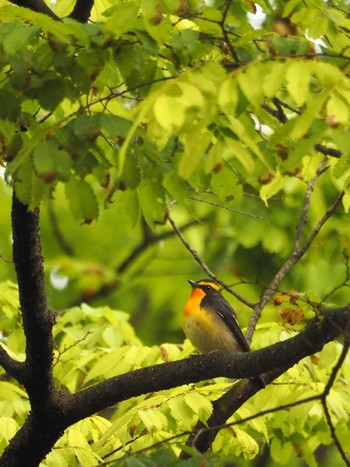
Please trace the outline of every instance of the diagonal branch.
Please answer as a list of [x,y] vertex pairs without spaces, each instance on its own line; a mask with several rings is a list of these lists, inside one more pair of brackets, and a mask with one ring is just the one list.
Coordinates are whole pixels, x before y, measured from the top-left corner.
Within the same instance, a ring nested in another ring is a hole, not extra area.
[[33,11],[44,14],[56,20],[60,20],[59,19],[52,10],[48,7],[44,1],[45,0],[8,0],[12,3],[18,6],[28,8],[32,10]]
[[16,379],[21,383],[19,384],[24,384],[25,380],[25,371],[26,369],[24,363],[17,361],[10,357],[4,348],[0,344],[0,364],[6,372],[12,377]]
[[223,288],[234,296],[240,301],[252,309],[255,305],[249,301],[232,289],[225,283],[216,276],[202,259],[199,254],[187,241],[183,235],[180,229],[170,215],[170,209],[168,209],[167,218],[176,234],[177,234],[179,238],[182,242],[187,250],[191,253],[194,258],[201,267],[206,274],[216,282],[222,286]]
[[[265,382],[271,381],[279,371],[285,371],[303,358],[322,349],[325,344],[343,333],[349,316],[349,307],[324,311],[322,321],[314,320],[299,334],[289,339],[257,351],[246,353],[239,353],[227,351],[215,351],[202,355],[197,355],[184,360],[160,364],[140,369],[109,379],[68,397],[66,409],[67,420],[70,424],[95,413],[107,407],[136,396],[218,377],[239,378],[251,378],[263,374],[272,372]],[[256,393],[262,386],[253,380],[251,387]],[[247,390],[247,398],[239,397],[239,407],[251,396]]]
[[317,170],[316,174],[309,183],[305,194],[303,208],[298,225],[295,243],[292,251],[289,257],[284,263],[271,282],[265,291],[257,305],[255,307],[248,328],[246,336],[249,343],[251,341],[255,328],[260,318],[262,311],[277,289],[279,284],[286,275],[305,254],[324,225],[334,213],[343,199],[344,192],[340,193],[332,205],[330,205],[325,214],[321,217],[310,235],[302,245],[302,238],[305,229],[310,203],[310,198],[312,194],[315,183],[324,171],[324,162],[322,161]]

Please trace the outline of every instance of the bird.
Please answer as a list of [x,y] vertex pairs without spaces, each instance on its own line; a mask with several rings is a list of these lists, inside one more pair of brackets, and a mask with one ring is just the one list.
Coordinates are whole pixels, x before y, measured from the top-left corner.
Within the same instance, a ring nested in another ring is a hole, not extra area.
[[202,354],[210,352],[214,350],[229,350],[239,352],[250,352],[249,345],[239,325],[235,311],[222,295],[220,285],[211,279],[202,279],[197,281],[188,280],[192,288],[190,297],[186,303],[183,312],[183,329],[186,336],[192,343],[198,352]]

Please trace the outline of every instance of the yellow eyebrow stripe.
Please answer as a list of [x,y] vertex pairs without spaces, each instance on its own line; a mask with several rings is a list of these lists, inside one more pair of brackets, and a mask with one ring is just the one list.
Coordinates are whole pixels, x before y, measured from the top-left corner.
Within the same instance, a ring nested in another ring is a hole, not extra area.
[[203,286],[209,286],[213,289],[217,291],[220,291],[221,287],[216,283],[211,281],[209,281],[202,280],[198,282],[198,285]]

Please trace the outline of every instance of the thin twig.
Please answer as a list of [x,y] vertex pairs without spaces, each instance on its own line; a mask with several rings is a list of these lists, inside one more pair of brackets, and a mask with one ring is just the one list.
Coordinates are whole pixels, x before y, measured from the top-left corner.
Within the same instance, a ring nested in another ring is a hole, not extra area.
[[[341,354],[336,364],[333,369],[330,377],[326,385],[322,395],[321,400],[327,422],[332,438],[337,449],[345,464],[345,465],[350,466],[350,462],[346,455],[346,454],[336,433],[334,425],[331,419],[330,413],[328,409],[327,403],[327,399],[336,377],[341,367],[344,362],[348,352],[349,348],[349,338],[346,338]],[[349,319],[348,322],[349,325]]]
[[310,203],[310,198],[316,181],[324,171],[323,163],[321,163],[314,178],[309,183],[305,195],[303,208],[300,219],[301,225],[297,232],[296,239],[293,249],[289,257],[284,263],[264,292],[259,302],[255,305],[253,314],[248,327],[246,337],[249,343],[251,340],[256,326],[260,318],[263,309],[277,289],[279,284],[286,275],[295,265],[307,251],[325,223],[332,216],[339,205],[344,195],[343,191],[340,193],[335,201],[327,210],[320,220],[319,220],[311,234],[305,242],[303,246],[301,246],[301,238],[303,234],[306,223],[306,218]]
[[321,162],[317,168],[316,172],[314,176],[307,185],[307,189],[304,198],[303,206],[302,211],[300,216],[300,220],[297,226],[297,232],[293,251],[299,251],[301,247],[302,239],[305,228],[307,221],[308,214],[310,207],[310,202],[311,196],[313,192],[315,184],[320,176],[325,170],[326,163],[328,162],[326,158],[321,161]]
[[[169,231],[156,235],[146,226],[143,240],[140,243],[131,253],[117,268],[116,273],[120,274],[126,270],[130,265],[145,249],[154,244],[164,240],[170,238],[174,235],[174,231]],[[206,218],[201,218],[197,220],[192,220],[188,222],[181,227],[182,230],[185,230],[199,223],[203,222]]]
[[191,196],[190,198],[195,201],[210,205],[227,210],[227,211],[242,215],[248,217],[256,219],[264,219],[260,216],[233,209],[221,204],[214,202],[206,200],[205,200]]
[[242,296],[232,289],[224,282],[215,275],[206,264],[202,259],[199,254],[187,241],[183,235],[181,231],[174,221],[170,215],[169,208],[167,214],[167,219],[168,219],[173,229],[180,239],[185,247],[192,255],[197,262],[206,274],[212,279],[220,285],[228,292],[240,301],[250,308],[254,308],[254,304]]

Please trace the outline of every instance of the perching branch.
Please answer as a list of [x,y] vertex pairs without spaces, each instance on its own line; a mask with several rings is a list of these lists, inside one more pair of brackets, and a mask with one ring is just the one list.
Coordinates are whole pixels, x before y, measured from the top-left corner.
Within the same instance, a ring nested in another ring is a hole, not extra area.
[[[132,371],[122,375],[114,377],[83,390],[69,397],[69,411],[67,405],[67,420],[70,424],[95,413],[109,406],[130,398],[149,393],[222,376],[230,378],[250,378],[281,369],[285,371],[303,358],[321,350],[325,344],[343,333],[349,316],[349,307],[325,311],[321,321],[314,320],[299,334],[289,339],[257,351],[246,353],[238,353],[227,351],[215,351],[207,354],[194,356],[184,360],[161,364]],[[240,406],[244,401],[240,399]]]

